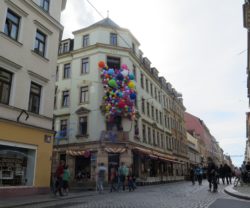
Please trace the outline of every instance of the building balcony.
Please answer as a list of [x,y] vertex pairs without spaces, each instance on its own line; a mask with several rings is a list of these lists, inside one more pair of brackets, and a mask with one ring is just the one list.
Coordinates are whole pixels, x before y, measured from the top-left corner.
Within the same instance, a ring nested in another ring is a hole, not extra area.
[[127,131],[115,131],[111,130],[109,131],[101,131],[100,140],[102,142],[107,142],[116,143],[127,142],[129,139],[129,132]]

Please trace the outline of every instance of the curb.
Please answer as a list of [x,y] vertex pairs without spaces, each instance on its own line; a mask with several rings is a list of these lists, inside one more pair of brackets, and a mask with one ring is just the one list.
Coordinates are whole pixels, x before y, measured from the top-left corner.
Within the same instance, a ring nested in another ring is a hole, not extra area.
[[230,186],[228,186],[225,188],[224,189],[225,192],[230,195],[234,197],[240,198],[241,199],[250,200],[250,195],[248,194],[241,193],[235,190],[231,184]]
[[62,201],[70,199],[78,198],[83,197],[93,196],[95,195],[95,191],[94,193],[73,195],[69,196],[60,197],[58,196],[53,196],[49,195],[48,197],[52,197],[44,200],[31,201],[27,202],[28,201],[24,202],[19,202],[7,205],[0,205],[0,208],[12,208],[25,206],[41,204],[55,201]]

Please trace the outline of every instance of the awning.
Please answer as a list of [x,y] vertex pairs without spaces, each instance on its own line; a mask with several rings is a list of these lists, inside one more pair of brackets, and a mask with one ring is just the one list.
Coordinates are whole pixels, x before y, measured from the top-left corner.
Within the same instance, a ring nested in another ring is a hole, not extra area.
[[109,147],[105,148],[105,152],[106,151],[109,153],[122,153],[126,151],[126,148],[107,148]]
[[87,158],[90,156],[90,151],[85,150],[87,151],[81,150],[68,150],[67,149],[66,154],[73,156],[83,156]]
[[146,154],[150,155],[148,154],[152,154],[152,151],[142,148],[138,147],[134,147],[136,148],[133,148],[133,150],[136,150],[142,153]]

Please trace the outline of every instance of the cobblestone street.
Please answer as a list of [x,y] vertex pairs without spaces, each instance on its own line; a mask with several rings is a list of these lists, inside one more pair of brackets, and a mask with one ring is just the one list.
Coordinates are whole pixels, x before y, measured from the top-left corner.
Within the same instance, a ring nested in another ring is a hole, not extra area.
[[[231,200],[235,201],[236,199],[224,193],[224,186],[219,184],[219,189],[218,193],[212,193],[208,192],[208,184],[205,180],[202,186],[197,185],[193,186],[188,182],[181,182],[161,185],[157,185],[140,187],[133,192],[120,192],[110,193],[106,192],[100,195],[96,193],[92,196],[88,196],[84,197],[71,199],[34,205],[26,206],[24,208],[46,208],[98,208],[135,208],[139,207],[144,208],[153,208],[151,207],[160,208],[203,208],[211,206],[212,207],[216,207],[218,206],[212,205],[217,199],[222,200]],[[236,200],[240,203],[249,203],[247,206],[250,207],[250,203],[243,200]],[[227,208],[231,208],[228,205]],[[243,205],[239,207],[244,207]]]

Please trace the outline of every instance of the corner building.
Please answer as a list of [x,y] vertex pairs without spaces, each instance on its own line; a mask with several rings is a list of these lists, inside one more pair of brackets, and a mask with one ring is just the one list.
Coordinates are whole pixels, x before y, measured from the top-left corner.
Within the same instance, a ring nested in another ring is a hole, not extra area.
[[8,0],[4,0],[0,2],[0,117],[0,196],[13,196],[46,192],[50,191],[51,164],[54,131],[52,130],[53,116],[54,79],[57,62],[57,50],[63,27],[60,23],[60,15],[66,4],[66,0],[24,0],[20,1]]
[[[157,69],[152,67],[150,60],[145,57],[139,47],[140,43],[128,29],[122,28],[108,17],[90,26],[74,32],[74,39],[67,39],[62,41],[59,48],[58,66],[56,76],[57,80],[55,94],[54,126],[57,133],[55,138],[54,155],[54,164],[58,164],[59,160],[65,159],[74,181],[93,182],[95,178],[95,173],[98,163],[103,162],[108,169],[114,164],[117,168],[122,161],[133,170],[138,182],[146,183],[175,180],[183,180],[186,173],[188,160],[186,132],[184,126],[184,107],[181,94],[176,91],[164,77],[159,77]],[[121,126],[117,128],[117,123],[107,123],[101,108],[103,102],[104,90],[98,67],[99,61],[103,61],[111,68],[120,69],[123,64],[127,65],[129,69],[134,75],[135,87],[137,95],[135,103],[136,111],[134,121],[123,117],[120,122]]]

